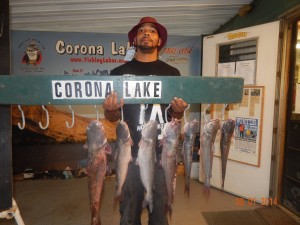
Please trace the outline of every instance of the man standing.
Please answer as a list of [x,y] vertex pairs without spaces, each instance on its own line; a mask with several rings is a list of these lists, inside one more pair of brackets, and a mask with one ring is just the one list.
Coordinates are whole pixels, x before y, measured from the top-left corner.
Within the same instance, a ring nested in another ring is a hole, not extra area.
[[[111,71],[111,75],[132,75],[139,76],[143,75],[172,76],[180,76],[180,72],[175,68],[158,59],[159,52],[167,42],[167,32],[166,28],[151,17],[143,17],[138,24],[129,31],[128,36],[130,42],[136,49],[135,58],[116,68]],[[116,121],[120,119],[120,108],[123,107],[124,122],[126,121],[131,132],[131,136],[134,143],[132,150],[132,156],[135,162],[138,151],[138,144],[141,138],[141,131],[144,121],[154,120],[158,121],[158,140],[161,139],[161,130],[166,122],[163,116],[167,106],[158,104],[150,105],[147,107],[143,104],[137,104],[125,105],[122,98],[118,104],[118,97],[116,93],[110,93],[103,104],[105,118],[111,121]],[[141,225],[142,204],[144,197],[144,189],[140,177],[139,167],[133,161],[129,166],[128,172],[125,183],[123,187],[123,197],[120,203],[121,225]],[[153,210],[151,214],[149,211],[149,225],[168,225],[167,215],[165,209],[167,198],[167,193],[163,169],[157,163],[154,181],[155,189],[153,193],[154,198],[153,203]],[[168,116],[174,118],[181,119],[185,110],[188,106],[186,102],[180,98],[175,97],[171,102],[171,106],[168,110]],[[161,147],[159,147],[157,142],[156,152],[157,158],[157,162],[159,162],[161,153]]]
[[245,127],[243,123],[242,122],[239,126],[239,137],[243,138],[244,136],[244,131]]

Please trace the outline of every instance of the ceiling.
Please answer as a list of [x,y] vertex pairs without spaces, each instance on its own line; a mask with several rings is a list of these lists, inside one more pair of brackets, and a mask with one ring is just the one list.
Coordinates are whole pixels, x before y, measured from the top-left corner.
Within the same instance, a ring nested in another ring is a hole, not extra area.
[[198,36],[207,34],[211,34],[237,14],[240,8],[254,0],[168,0],[164,1],[158,0],[147,1],[115,0],[21,0],[10,0],[10,25],[12,30],[45,31],[80,32],[107,33],[127,33],[133,25],[137,24],[141,17],[148,16],[154,17],[167,28],[170,35]]

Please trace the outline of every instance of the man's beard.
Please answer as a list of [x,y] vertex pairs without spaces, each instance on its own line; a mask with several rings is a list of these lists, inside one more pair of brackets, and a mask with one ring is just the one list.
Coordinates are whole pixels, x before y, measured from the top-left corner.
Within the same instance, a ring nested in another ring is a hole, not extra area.
[[141,51],[146,52],[150,52],[148,53],[155,51],[157,47],[157,46],[150,45],[152,46],[146,45],[138,45],[137,48],[139,48]]

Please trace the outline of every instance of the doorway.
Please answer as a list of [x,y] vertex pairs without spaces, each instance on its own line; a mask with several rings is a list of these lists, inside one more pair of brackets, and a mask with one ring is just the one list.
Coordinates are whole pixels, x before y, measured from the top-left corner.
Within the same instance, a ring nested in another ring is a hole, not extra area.
[[284,206],[297,215],[300,216],[300,20],[299,18],[291,22],[291,30],[292,38],[291,36],[290,67],[289,80],[288,103],[286,123],[286,133],[284,155],[283,173],[282,180],[282,186],[281,201]]

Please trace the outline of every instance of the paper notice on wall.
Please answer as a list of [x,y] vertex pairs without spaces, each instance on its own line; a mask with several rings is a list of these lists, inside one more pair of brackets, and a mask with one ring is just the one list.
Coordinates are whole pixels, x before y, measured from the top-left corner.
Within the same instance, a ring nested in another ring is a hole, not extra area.
[[300,83],[297,83],[296,86],[295,101],[295,108],[294,113],[300,114]]
[[228,63],[219,63],[218,66],[218,76],[221,77],[231,77],[235,76],[235,62],[232,62]]
[[236,73],[235,73],[237,77],[241,77],[244,78],[244,85],[253,85],[256,83],[255,78],[255,70],[256,60],[248,60],[244,61],[240,61],[236,62]]

